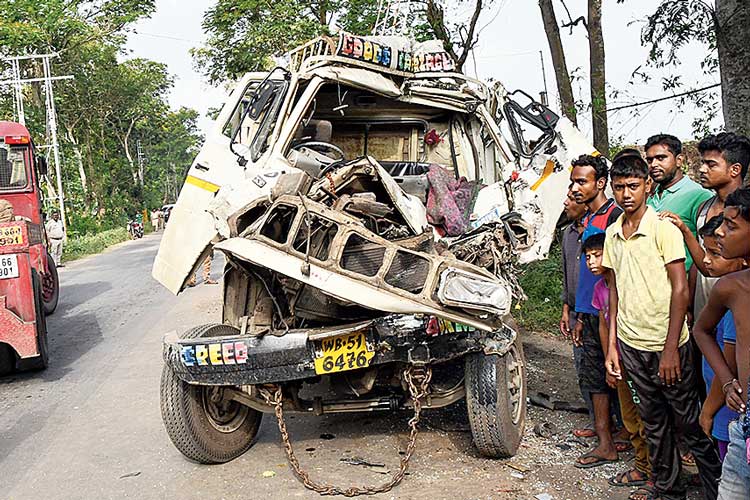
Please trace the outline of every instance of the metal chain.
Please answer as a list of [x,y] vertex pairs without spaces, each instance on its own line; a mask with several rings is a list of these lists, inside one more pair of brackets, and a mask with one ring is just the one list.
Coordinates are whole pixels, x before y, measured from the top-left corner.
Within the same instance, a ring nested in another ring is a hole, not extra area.
[[307,473],[301,467],[293,449],[284,419],[282,404],[283,396],[281,387],[277,386],[273,393],[266,389],[260,389],[260,394],[269,405],[274,407],[279,429],[289,463],[296,476],[301,480],[305,487],[322,495],[342,495],[348,497],[363,495],[371,495],[389,491],[403,480],[410,460],[416,447],[416,441],[422,408],[422,399],[427,395],[432,372],[430,367],[420,368],[408,366],[403,373],[414,407],[414,414],[408,423],[410,430],[409,441],[404,455],[401,456],[399,469],[389,481],[379,486],[364,486],[344,488],[312,480]]

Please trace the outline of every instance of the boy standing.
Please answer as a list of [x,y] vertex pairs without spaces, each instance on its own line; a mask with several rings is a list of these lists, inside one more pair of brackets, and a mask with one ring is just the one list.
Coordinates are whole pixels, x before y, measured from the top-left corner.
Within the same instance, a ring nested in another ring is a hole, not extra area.
[[[723,461],[727,451],[729,439],[728,428],[729,422],[738,418],[738,414],[724,405],[724,395],[721,389],[721,383],[715,376],[707,360],[703,359],[702,369],[707,391],[707,396],[702,408],[700,418],[701,426],[706,434],[712,435],[717,441],[720,459]],[[723,216],[719,215],[712,218],[698,231],[704,242],[705,254],[703,263],[712,277],[719,277],[744,269],[744,258],[726,259],[721,256],[721,251],[718,245],[716,232],[723,222]],[[724,357],[734,374],[737,372],[735,355],[736,333],[733,315],[728,310],[717,326],[715,338],[724,355]]]
[[625,212],[607,231],[602,265],[610,270],[610,337],[606,363],[608,374],[622,380],[617,348],[638,399],[637,407],[645,427],[654,479],[654,498],[672,499],[685,497],[685,491],[679,488],[678,479],[681,466],[675,435],[678,430],[695,458],[706,499],[716,499],[720,469],[719,457],[710,439],[703,432],[699,424],[700,405],[691,344],[685,319],[688,305],[688,290],[683,240],[678,229],[658,217],[654,210],[645,204],[651,181],[646,163],[640,158],[629,156],[620,158],[613,163],[611,177],[615,198]]
[[[740,419],[729,424],[729,444],[722,471],[719,495],[720,500],[737,500],[750,498],[750,418],[747,394],[750,375],[750,309],[747,305],[747,299],[750,295],[750,270],[744,270],[722,277],[713,288],[708,303],[695,325],[696,340],[721,383],[727,406],[741,414]],[[750,189],[742,188],[729,195],[724,203],[723,224],[716,233],[722,256],[728,259],[737,258],[750,259]],[[737,378],[733,373],[714,338],[711,334],[728,310],[732,311],[736,327],[736,350]]]
[[[609,484],[614,486],[635,487],[645,485],[650,477],[651,471],[648,448],[645,436],[645,429],[633,400],[631,389],[625,380],[627,376],[624,372],[624,377],[619,381],[608,375],[608,384],[616,389],[623,423],[635,452],[635,462],[633,468],[619,473],[609,480]],[[600,279],[595,286],[592,300],[592,304],[599,312],[599,322],[601,343],[608,349],[609,343],[609,291],[606,279]],[[605,240],[605,233],[601,231],[588,237],[583,243],[583,250],[589,270],[596,276],[603,276],[607,270],[602,266],[603,251]],[[641,489],[634,492],[629,498],[638,498],[647,494],[646,490]]]
[[[576,324],[573,330],[573,344],[582,347],[582,368],[579,382],[582,392],[590,394],[594,410],[595,428],[598,439],[598,446],[577,459],[575,466],[581,468],[589,468],[616,461],[618,456],[611,430],[610,395],[612,391],[606,381],[606,372],[603,365],[604,356],[599,334],[599,323],[598,312],[592,305],[593,290],[596,283],[602,277],[595,277],[587,268],[582,254],[575,300]],[[614,202],[605,195],[608,173],[607,161],[601,156],[582,155],[572,162],[571,183],[571,191],[577,203],[586,205],[587,211],[583,218],[584,239],[590,228],[606,229],[619,215],[622,211]]]

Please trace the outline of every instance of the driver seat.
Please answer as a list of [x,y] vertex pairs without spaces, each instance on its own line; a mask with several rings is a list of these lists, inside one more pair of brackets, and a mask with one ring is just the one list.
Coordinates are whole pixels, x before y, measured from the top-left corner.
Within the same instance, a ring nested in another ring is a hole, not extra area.
[[306,126],[301,123],[295,134],[295,142],[297,144],[310,141],[330,143],[332,138],[332,123],[327,120],[323,120],[311,119]]

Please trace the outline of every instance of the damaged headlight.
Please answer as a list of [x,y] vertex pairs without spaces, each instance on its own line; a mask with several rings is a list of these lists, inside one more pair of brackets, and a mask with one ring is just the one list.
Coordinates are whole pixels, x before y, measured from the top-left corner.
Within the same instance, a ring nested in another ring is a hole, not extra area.
[[477,309],[500,315],[506,315],[510,310],[512,299],[512,293],[510,287],[502,282],[453,268],[448,268],[441,273],[438,291],[438,299],[447,306],[454,306],[469,309]]

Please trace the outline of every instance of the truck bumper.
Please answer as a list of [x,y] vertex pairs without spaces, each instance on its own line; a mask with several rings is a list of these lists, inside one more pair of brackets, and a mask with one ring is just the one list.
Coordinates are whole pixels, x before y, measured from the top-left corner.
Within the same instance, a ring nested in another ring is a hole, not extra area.
[[[411,315],[390,315],[366,322],[329,328],[269,332],[262,336],[238,335],[181,339],[175,332],[165,335],[163,343],[163,360],[183,382],[202,385],[251,385],[280,383],[316,377],[315,359],[320,356],[320,342],[356,332],[364,333],[368,347],[375,353],[367,366],[395,363],[422,365],[441,363],[475,352],[483,351],[488,354],[504,355],[516,340],[517,333],[507,325],[493,332],[486,332],[432,317],[422,317]],[[200,357],[201,363],[196,359],[195,352],[211,353]]]

